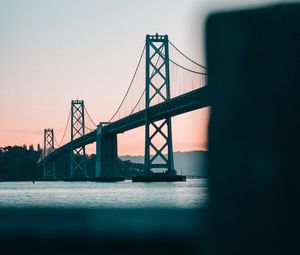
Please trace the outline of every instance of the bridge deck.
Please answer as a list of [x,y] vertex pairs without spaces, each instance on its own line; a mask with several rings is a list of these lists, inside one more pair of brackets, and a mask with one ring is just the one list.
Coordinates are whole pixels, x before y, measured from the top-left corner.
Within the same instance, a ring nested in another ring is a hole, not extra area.
[[[207,86],[192,91],[153,106],[148,109],[151,120],[156,121],[169,117],[171,117],[202,108],[209,106],[207,91]],[[145,121],[146,109],[138,112],[114,122],[111,123],[103,127],[102,133],[104,134],[121,133],[144,125]],[[93,131],[64,145],[54,151],[47,156],[44,160],[48,161],[59,156],[60,155],[65,153],[70,152],[71,148],[76,148],[85,145],[90,144],[96,141],[96,131]],[[37,166],[40,166],[44,161],[40,161]]]

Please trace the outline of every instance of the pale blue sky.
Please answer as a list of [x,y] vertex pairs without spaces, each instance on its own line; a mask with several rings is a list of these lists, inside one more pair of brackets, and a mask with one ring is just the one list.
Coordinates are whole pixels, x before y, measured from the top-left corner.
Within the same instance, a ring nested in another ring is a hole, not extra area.
[[[203,42],[203,29],[205,17],[213,1],[195,0],[110,0],[25,0],[0,0],[0,87],[1,91],[0,100],[0,146],[11,144],[36,143],[42,141],[42,130],[49,127],[55,129],[59,141],[64,127],[72,99],[84,99],[89,111],[96,121],[105,121],[112,115],[123,96],[129,83],[145,40],[145,35],[157,33],[168,34],[170,39],[184,52],[200,63],[204,63]],[[207,111],[198,111],[175,119],[174,130],[175,149],[193,149],[197,143],[206,143]],[[143,148],[143,131],[137,131],[140,137],[132,146]],[[123,138],[125,144],[120,148],[125,154],[126,148],[131,146],[125,142],[131,140]],[[182,129],[192,130],[194,134],[188,136],[183,134]],[[227,1],[214,1],[219,3]],[[196,126],[199,130],[193,130]]]

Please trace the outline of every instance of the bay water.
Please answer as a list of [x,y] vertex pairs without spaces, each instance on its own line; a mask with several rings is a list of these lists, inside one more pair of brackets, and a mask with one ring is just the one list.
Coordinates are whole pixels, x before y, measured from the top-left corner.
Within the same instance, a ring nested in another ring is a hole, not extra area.
[[207,200],[207,179],[187,179],[187,182],[173,182],[141,183],[128,181],[112,183],[84,182],[35,182],[34,184],[31,182],[0,182],[0,207],[26,208],[39,207],[64,208],[156,208],[197,208],[203,206]]

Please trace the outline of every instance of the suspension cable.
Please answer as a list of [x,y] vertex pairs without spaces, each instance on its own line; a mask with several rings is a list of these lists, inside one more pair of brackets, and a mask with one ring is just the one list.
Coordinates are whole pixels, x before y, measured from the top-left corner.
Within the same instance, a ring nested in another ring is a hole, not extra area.
[[96,122],[94,122],[86,108],[86,106],[83,108],[85,108],[85,112],[86,112],[88,117],[93,124],[93,125],[97,126],[98,125],[94,123]]
[[141,55],[136,68],[134,74],[132,78],[129,86],[125,94],[125,95],[122,100],[121,103],[114,114],[110,119],[108,122],[109,124],[117,114],[124,102],[127,96],[132,85],[135,78],[141,62],[142,58],[143,57],[146,46],[147,45],[144,45]]
[[57,141],[56,136],[54,136],[54,140],[57,147],[60,147],[57,145],[59,145]]
[[84,125],[85,128],[91,132],[96,130],[97,129],[90,128]]
[[68,118],[65,128],[62,139],[61,140],[58,146],[59,147],[60,147],[65,137],[68,125],[69,125],[71,114],[71,109],[70,109]]
[[190,58],[181,51],[169,40],[170,45],[172,45],[175,49],[176,50],[183,56],[189,60],[193,63],[197,65],[202,68],[207,69],[206,67],[198,63]]
[[[142,98],[146,91],[146,90],[145,88],[141,95],[133,109],[130,113],[129,115],[131,115],[134,111],[140,102]],[[157,67],[157,65],[161,57],[161,56],[159,53],[159,56],[155,64],[155,67]],[[151,72],[151,76],[153,75],[155,70],[153,68],[152,74]],[[160,51],[161,54],[162,53],[163,55],[162,50],[162,48]]]
[[177,66],[185,70],[196,74],[203,75],[208,75],[206,73],[198,72],[187,68],[177,63],[171,59],[168,60]]
[[145,93],[146,89],[145,88],[139,99],[138,100],[138,101],[131,112],[130,113],[129,115],[131,115],[134,111],[140,102],[143,97],[143,96]]

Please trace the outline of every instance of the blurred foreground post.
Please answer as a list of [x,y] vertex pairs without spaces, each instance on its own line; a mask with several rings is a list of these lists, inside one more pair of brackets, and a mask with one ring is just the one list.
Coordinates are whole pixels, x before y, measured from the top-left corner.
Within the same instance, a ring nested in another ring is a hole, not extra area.
[[207,56],[211,111],[211,120],[209,130],[210,176],[209,174],[210,192],[210,209],[212,229],[210,239],[211,254],[273,254],[294,254],[299,244],[299,203],[300,175],[299,142],[300,62],[300,4],[288,4],[259,9],[220,13],[211,15],[207,22]]

